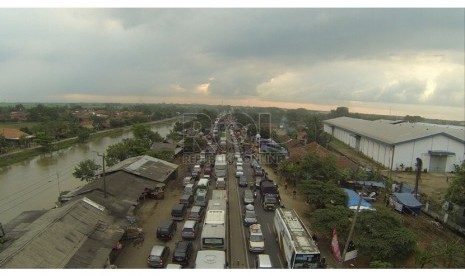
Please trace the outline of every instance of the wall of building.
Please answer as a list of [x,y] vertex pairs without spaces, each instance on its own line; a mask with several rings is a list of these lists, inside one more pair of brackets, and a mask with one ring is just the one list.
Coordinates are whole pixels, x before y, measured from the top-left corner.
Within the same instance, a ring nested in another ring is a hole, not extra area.
[[450,155],[446,157],[446,166],[445,168],[447,172],[454,170],[454,164],[460,164],[464,159],[465,149],[464,144],[442,135],[436,135],[434,136],[397,145],[396,146],[394,161],[394,168],[402,163],[403,163],[405,167],[415,167],[416,159],[418,157],[422,159],[423,169],[429,169],[431,157],[428,151],[442,151],[455,153],[455,155]]
[[383,165],[387,168],[390,168],[391,164],[392,154],[392,146],[370,139],[366,137],[362,137],[360,143],[360,151],[365,155],[371,158],[375,161]]
[[[392,169],[400,168],[400,164],[404,164],[404,168],[409,167],[415,168],[416,158],[421,158],[423,163],[423,169],[429,169],[431,157],[428,151],[438,151],[451,152],[456,154],[445,157],[447,160],[445,170],[448,172],[454,170],[454,164],[460,164],[465,158],[465,144],[443,135],[435,135],[433,136],[395,145]],[[393,146],[385,144],[367,137],[360,137],[359,151],[388,168],[391,168],[391,160],[393,152]],[[355,134],[336,127],[324,124],[324,131],[332,135],[336,138],[351,147],[355,149],[356,145],[356,141]]]

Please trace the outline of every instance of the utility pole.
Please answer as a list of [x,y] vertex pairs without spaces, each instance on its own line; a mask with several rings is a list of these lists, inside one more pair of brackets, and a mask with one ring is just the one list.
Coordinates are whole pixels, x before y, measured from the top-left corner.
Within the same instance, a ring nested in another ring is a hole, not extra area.
[[415,188],[414,192],[415,198],[418,198],[418,187],[421,176],[422,164],[422,159],[418,158],[416,158],[417,163],[416,164],[416,175],[415,184]]
[[343,268],[344,260],[345,262],[346,255],[350,241],[352,240],[352,238],[354,231],[355,225],[360,208],[362,200],[362,196],[363,195],[359,194],[359,199],[357,209],[354,218],[352,222],[351,228],[346,242],[345,245],[342,257],[342,262],[341,260],[340,268]]
[[102,156],[103,170],[103,184],[104,194],[104,198],[107,198],[106,182],[105,165],[105,154],[103,153],[104,154],[97,153],[98,156]]

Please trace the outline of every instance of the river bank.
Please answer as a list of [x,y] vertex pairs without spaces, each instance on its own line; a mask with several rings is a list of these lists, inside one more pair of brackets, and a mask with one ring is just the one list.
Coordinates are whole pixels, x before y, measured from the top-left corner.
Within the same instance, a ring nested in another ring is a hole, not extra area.
[[[37,146],[29,148],[22,149],[12,152],[0,155],[0,168],[12,165],[17,163],[22,162],[45,153],[42,146]],[[100,131],[95,133],[91,133],[88,142],[101,137],[108,135],[120,133],[128,130],[133,126],[126,126],[122,127]],[[75,144],[79,143],[77,137],[73,137],[58,141],[52,143],[53,147],[52,152],[53,152],[68,148]],[[174,117],[161,120],[148,122],[142,124],[147,125],[157,125],[157,124],[173,122],[179,119],[179,117]]]

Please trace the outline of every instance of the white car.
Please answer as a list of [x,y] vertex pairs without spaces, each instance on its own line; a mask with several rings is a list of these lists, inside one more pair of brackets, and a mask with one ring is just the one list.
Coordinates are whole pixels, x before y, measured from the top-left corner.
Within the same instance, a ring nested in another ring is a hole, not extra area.
[[237,166],[236,169],[236,177],[238,178],[243,175],[244,175],[243,167],[241,166]]

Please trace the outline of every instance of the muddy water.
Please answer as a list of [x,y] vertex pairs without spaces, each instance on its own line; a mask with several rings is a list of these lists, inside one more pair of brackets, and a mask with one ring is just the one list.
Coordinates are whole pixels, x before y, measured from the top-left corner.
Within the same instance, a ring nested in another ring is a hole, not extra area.
[[[129,129],[120,133],[94,139],[85,144],[77,144],[69,148],[48,154],[35,157],[29,160],[6,167],[0,168],[0,223],[5,224],[24,211],[47,209],[54,207],[60,192],[74,190],[87,183],[73,177],[72,174],[76,165],[83,160],[88,159],[93,160],[101,165],[102,159],[97,153],[105,153],[108,146],[119,142],[123,139],[133,137]],[[167,122],[151,126],[153,131],[156,131],[163,137],[167,136],[172,128],[173,122]]]

